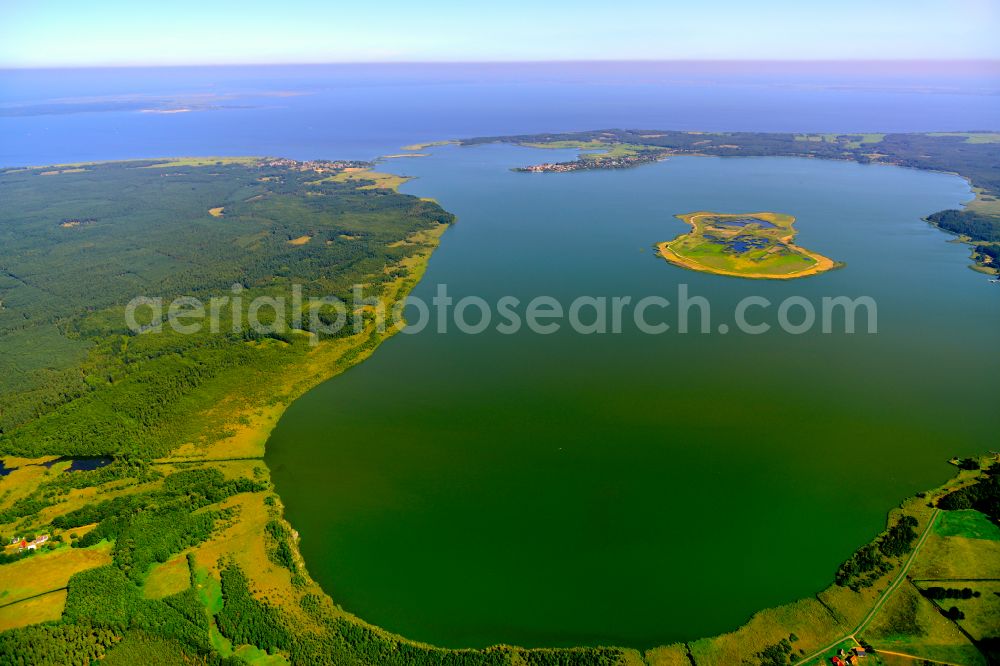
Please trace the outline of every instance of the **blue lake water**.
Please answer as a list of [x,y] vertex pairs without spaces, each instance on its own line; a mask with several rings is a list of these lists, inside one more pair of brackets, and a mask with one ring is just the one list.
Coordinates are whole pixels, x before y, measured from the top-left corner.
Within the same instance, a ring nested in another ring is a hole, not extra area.
[[112,459],[107,457],[95,457],[91,458],[73,458],[68,471],[92,471],[108,465],[112,462]]
[[727,226],[737,226],[744,227],[750,224],[755,224],[762,228],[775,228],[774,224],[765,220],[754,218],[742,218],[738,219],[725,219],[718,223]]

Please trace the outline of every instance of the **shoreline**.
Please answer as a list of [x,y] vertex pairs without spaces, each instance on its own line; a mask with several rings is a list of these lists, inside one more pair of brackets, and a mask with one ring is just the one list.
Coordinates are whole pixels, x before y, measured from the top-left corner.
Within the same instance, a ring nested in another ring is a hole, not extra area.
[[[800,278],[818,274],[841,267],[844,265],[825,256],[796,245],[792,240],[797,232],[791,228],[795,221],[794,216],[789,223],[790,233],[777,239],[781,244],[795,252],[813,260],[816,264],[792,273],[780,274],[735,271],[711,266],[682,255],[672,247],[675,243],[698,236],[697,218],[713,215],[727,216],[729,214],[719,214],[706,211],[698,211],[693,213],[673,216],[691,225],[691,231],[679,235],[673,239],[656,244],[659,256],[674,265],[691,270],[725,276],[752,279],[774,279],[783,280]],[[769,212],[747,213],[747,216],[765,220],[769,216],[773,218],[778,214]]]
[[[287,390],[282,400],[269,405],[251,407],[249,411],[259,412],[257,419],[245,413],[238,415],[257,421],[237,429],[236,435],[214,441],[209,447],[226,451],[226,455],[219,457],[198,456],[198,446],[191,442],[182,445],[166,456],[154,459],[155,463],[209,462],[234,459],[234,453],[240,459],[265,460],[266,444],[273,430],[284,413],[297,399],[320,384],[333,378],[369,358],[381,344],[399,332],[395,327],[388,327],[381,335],[372,324],[361,333],[342,340],[323,340],[307,357],[303,373],[284,386]],[[410,274],[393,282],[390,302],[394,305],[407,297],[423,277],[431,257],[451,224],[441,224],[437,228],[412,235],[407,241],[424,244],[425,250],[416,255],[418,261],[403,265],[412,270]],[[398,179],[391,188],[395,190],[410,178],[376,172],[371,169],[351,173],[352,178],[364,179],[365,174],[377,174],[387,179]],[[346,357],[350,357],[347,363],[339,363]],[[191,455],[184,455],[184,451],[192,451]]]

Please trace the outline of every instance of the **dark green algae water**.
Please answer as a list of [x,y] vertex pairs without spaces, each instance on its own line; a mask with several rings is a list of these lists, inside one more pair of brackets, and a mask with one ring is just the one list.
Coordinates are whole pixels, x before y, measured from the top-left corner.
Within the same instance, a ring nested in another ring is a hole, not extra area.
[[[567,303],[577,295],[664,296],[674,302],[680,282],[711,301],[713,326],[733,321],[733,306],[744,296],[784,297],[871,296],[878,302],[878,335],[808,333],[643,335],[627,323],[621,335],[459,333],[396,335],[364,363],[308,392],[287,411],[268,442],[267,460],[311,573],[344,609],[410,638],[452,648],[507,643],[535,646],[618,644],[640,648],[731,631],[757,610],[810,595],[829,584],[839,563],[884,527],[887,511],[908,495],[937,485],[952,473],[946,459],[995,447],[1000,418],[995,388],[1000,369],[1000,288],[968,268],[968,250],[919,218],[970,199],[969,186],[959,177],[883,166],[787,158],[678,158],[630,170],[543,174],[510,173],[510,166],[569,158],[573,153],[488,146],[438,149],[428,158],[393,161],[383,167],[418,177],[402,191],[436,198],[460,219],[445,235],[414,295],[429,299],[441,282],[455,298],[552,295]],[[845,269],[788,282],[744,280],[685,271],[654,256],[652,245],[688,230],[673,214],[697,211],[790,213],[797,217],[797,243],[848,264]],[[774,308],[753,318],[776,323]]]

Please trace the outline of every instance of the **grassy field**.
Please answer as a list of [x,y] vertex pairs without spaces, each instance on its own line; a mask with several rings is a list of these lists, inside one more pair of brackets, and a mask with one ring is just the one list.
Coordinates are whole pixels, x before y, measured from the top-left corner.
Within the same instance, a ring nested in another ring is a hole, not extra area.
[[1000,541],[1000,527],[991,522],[981,511],[969,510],[948,511],[942,514],[935,527],[935,534],[942,537],[961,537],[973,539],[984,539],[994,541]]
[[976,640],[1000,638],[1000,582],[958,582],[951,584],[957,587],[968,587],[980,595],[971,599],[953,599],[942,601],[941,606],[954,606],[960,609],[966,617],[957,623]]
[[66,586],[72,575],[78,572],[107,564],[110,560],[111,543],[103,543],[87,549],[76,549],[65,546],[39,553],[0,567],[0,631],[58,619],[61,615],[66,601]]
[[660,152],[656,149],[638,144],[613,143],[611,144],[603,144],[602,150],[595,152],[582,152],[579,158],[587,160],[625,157],[637,155],[640,153],[653,151]]
[[977,187],[973,187],[975,198],[965,206],[969,210],[987,215],[1000,216],[1000,198],[982,188]]
[[635,143],[626,143],[597,139],[593,139],[585,141],[568,140],[547,142],[528,142],[521,144],[526,147],[548,149],[570,149],[579,151],[578,159],[590,161],[634,156],[648,151],[663,152],[658,148]]
[[524,146],[533,148],[554,149],[572,149],[584,151],[584,150],[605,149],[609,147],[609,143],[596,139],[584,141],[574,140],[568,140],[545,142],[541,142],[523,143]]
[[651,649],[644,653],[643,658],[648,666],[690,666],[691,663],[688,654],[686,645],[678,643]]
[[876,144],[881,142],[885,137],[884,133],[835,134],[830,133],[823,134],[796,134],[794,137],[795,141],[816,142],[835,144],[841,145],[850,149],[857,149],[867,144]]
[[965,137],[965,143],[977,144],[996,143],[1000,143],[1000,133],[992,132],[932,132],[928,136],[945,137]]
[[44,622],[57,621],[61,617],[66,600],[67,594],[65,590],[59,590],[9,606],[0,607],[0,632]]
[[803,599],[792,603],[758,612],[745,624],[735,631],[728,634],[694,641],[688,645],[696,664],[734,664],[741,663],[783,640],[788,640],[792,647],[792,654],[802,655],[820,645],[831,636],[846,630],[816,599]]
[[258,161],[261,157],[210,157],[198,157],[172,158],[160,160],[144,168],[165,168],[188,167],[203,167],[227,165],[251,165]]
[[986,665],[986,661],[974,646],[953,623],[941,615],[933,603],[922,597],[913,585],[904,585],[895,591],[882,611],[865,631],[864,636],[876,649],[912,655],[918,657],[972,666]]
[[313,183],[330,182],[347,182],[370,181],[360,186],[358,190],[385,189],[394,190],[411,178],[375,171],[369,168],[359,167],[351,167],[343,170],[339,173],[313,182]]
[[[22,458],[10,456],[4,459],[5,465],[8,469],[14,469],[8,475],[0,478],[0,509],[9,509],[19,500],[30,497],[35,493],[42,482],[51,477],[52,471],[43,464],[52,460],[56,457],[52,456],[36,459]],[[3,535],[13,535],[14,525],[3,525]]]
[[989,540],[959,536],[947,536],[933,535],[928,538],[927,552],[914,564],[911,574],[913,578],[918,580],[937,579],[989,578],[1000,578],[1000,541]]
[[792,241],[796,233],[793,227],[795,218],[789,215],[767,212],[740,214],[725,214],[700,211],[675,216],[691,225],[692,230],[672,240],[658,244],[658,251],[664,259],[684,268],[723,275],[759,279],[785,279],[809,276],[838,267],[833,260],[795,245]]
[[155,564],[147,575],[142,587],[143,597],[151,599],[160,599],[183,591],[189,588],[191,583],[191,574],[186,555],[178,554],[165,562]]
[[208,569],[195,564],[192,574],[192,581],[198,597],[202,604],[210,614],[215,614],[222,610],[224,604],[219,580],[211,575]]
[[111,544],[103,543],[86,549],[62,546],[50,551],[43,551],[15,562],[0,567],[0,606],[6,606],[59,589],[65,588],[70,577],[76,572],[110,563]]

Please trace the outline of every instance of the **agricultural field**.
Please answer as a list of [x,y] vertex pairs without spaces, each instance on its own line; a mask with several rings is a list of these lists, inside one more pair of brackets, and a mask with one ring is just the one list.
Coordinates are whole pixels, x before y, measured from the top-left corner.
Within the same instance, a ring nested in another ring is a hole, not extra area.
[[0,606],[6,606],[56,591],[65,589],[71,576],[80,571],[104,565],[111,561],[111,543],[103,542],[88,548],[72,548],[67,544],[57,545],[53,550],[45,549],[35,554],[23,557],[0,568]]
[[62,615],[67,595],[66,590],[56,590],[52,592],[16,603],[0,607],[0,632],[40,623],[58,621]]
[[884,133],[839,134],[825,133],[827,134],[798,134],[794,136],[794,141],[822,142],[839,145],[851,149],[857,149],[862,147],[867,144],[876,144],[881,142],[885,137]]
[[967,143],[973,144],[1000,143],[1000,133],[994,132],[932,132],[928,136],[943,137],[960,137]]
[[338,183],[353,182],[358,183],[358,191],[380,189],[395,189],[409,180],[409,178],[393,174],[375,171],[369,168],[357,167],[349,167],[327,178],[318,180],[311,183],[333,182]]
[[187,557],[183,554],[179,554],[166,561],[152,565],[142,585],[142,592],[144,597],[150,599],[161,599],[186,590],[191,586],[191,573]]

